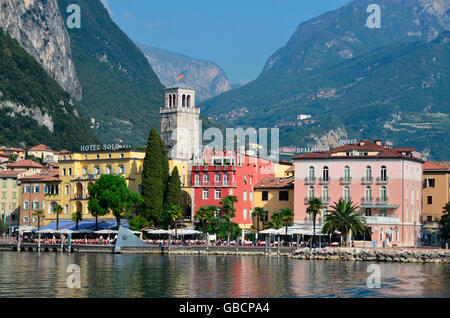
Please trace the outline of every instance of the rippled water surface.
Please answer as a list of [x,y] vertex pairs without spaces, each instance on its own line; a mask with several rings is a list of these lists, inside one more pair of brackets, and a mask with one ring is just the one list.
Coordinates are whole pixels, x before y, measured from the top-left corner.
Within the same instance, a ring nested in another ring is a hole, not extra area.
[[[379,263],[381,274],[381,289],[371,289],[367,287],[367,279],[371,273],[367,273],[368,262],[311,261],[292,260],[282,257],[187,256],[145,255],[77,254],[15,252],[0,252],[0,297],[313,297],[450,297],[450,265],[434,264],[417,264]],[[71,289],[67,287],[67,280],[70,274],[66,272],[69,264],[78,264],[81,269],[81,289]]]

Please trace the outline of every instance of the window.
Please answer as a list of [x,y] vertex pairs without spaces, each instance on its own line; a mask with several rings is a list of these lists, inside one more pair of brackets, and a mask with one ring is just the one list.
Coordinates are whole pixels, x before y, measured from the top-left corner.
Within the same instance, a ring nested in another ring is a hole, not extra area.
[[6,199],[6,192],[2,192],[2,199]]
[[251,191],[249,192],[250,198],[249,199],[252,203],[253,201],[253,192]]
[[289,191],[279,191],[279,201],[289,201]]
[[85,167],[82,168],[82,173],[83,175],[87,175],[88,173],[88,169]]
[[427,178],[425,183],[425,187],[427,188],[431,187],[429,188],[434,188],[435,186],[435,179],[433,178]]
[[349,166],[345,166],[344,169],[344,181],[349,181],[350,179],[350,168]]
[[380,190],[380,199],[382,202],[386,202],[387,200],[387,190],[386,186],[382,186]]
[[382,166],[381,169],[381,181],[387,181],[387,170],[386,166]]
[[95,166],[94,169],[94,174],[96,175],[101,174],[101,170],[99,166]]
[[17,192],[13,192],[12,194],[12,198],[15,199],[17,199]]
[[33,210],[38,210],[39,208],[39,202],[38,201],[34,201],[33,204],[33,208],[32,206]]
[[70,166],[68,169],[68,175],[71,176],[72,174],[72,169]]
[[29,202],[27,201],[26,200],[23,204],[23,208],[24,210],[28,210],[29,208]]
[[111,159],[112,157],[112,155],[110,154],[108,154],[108,158]]
[[262,191],[262,201],[268,201],[269,193],[268,191]]
[[219,189],[215,189],[215,199],[217,200],[221,198],[221,190]]
[[195,177],[195,185],[198,186],[200,185],[200,178],[201,178],[200,174],[196,174]]
[[247,210],[245,207],[243,210],[243,219],[246,220],[247,220]]
[[65,195],[69,195],[69,187],[67,184],[65,187]]
[[372,188],[369,186],[367,186],[365,190],[365,199],[367,202],[371,202],[372,200]]
[[122,159],[123,157],[124,159],[124,154],[123,153],[120,155]]
[[23,218],[23,223],[28,223],[28,218],[29,217],[25,216]]
[[322,201],[325,202],[329,202],[329,190],[328,186],[324,186],[326,187],[323,187],[322,192]]
[[429,215],[428,217],[427,215],[427,222],[432,222],[433,220],[433,216]]
[[100,157],[98,153],[96,156],[96,159],[100,159]]
[[221,179],[220,174],[216,173],[218,174],[215,174],[215,181],[216,183],[220,183]]
[[6,188],[7,187],[7,183],[8,182],[4,181],[2,183],[2,188]]
[[65,176],[66,176],[66,169],[64,166],[62,169],[62,175]]
[[323,181],[329,181],[329,169],[326,165],[323,169]]
[[203,176],[203,181],[204,183],[208,183],[209,181],[209,174],[207,173],[206,172]]
[[428,205],[432,205],[433,204],[433,200],[432,196],[427,196],[427,203]]
[[347,186],[344,187],[343,195],[343,199],[346,201],[350,201],[350,188]]
[[372,179],[372,170],[371,166],[367,166],[366,168],[365,177],[367,181],[371,181]]
[[371,216],[372,212],[371,214],[371,208],[366,208],[365,211],[365,216]]
[[314,167],[310,166],[309,169],[309,178],[310,180],[314,180],[315,178],[315,171]]
[[124,174],[126,173],[125,166],[121,165],[118,167],[118,173],[120,174]]
[[36,185],[34,185],[33,188],[33,193],[40,193],[40,187]]
[[247,201],[247,191],[243,191],[243,200],[244,202]]
[[203,189],[203,199],[209,199],[209,196],[208,189]]
[[66,205],[64,207],[64,214],[67,214],[65,215],[69,214],[69,207],[70,206]]
[[107,166],[106,169],[106,174],[112,174],[113,173],[112,168],[111,166]]
[[310,186],[308,190],[308,200],[315,197],[315,191],[313,186]]
[[228,174],[224,174],[224,178],[223,183],[224,186],[228,186],[229,184],[229,176]]

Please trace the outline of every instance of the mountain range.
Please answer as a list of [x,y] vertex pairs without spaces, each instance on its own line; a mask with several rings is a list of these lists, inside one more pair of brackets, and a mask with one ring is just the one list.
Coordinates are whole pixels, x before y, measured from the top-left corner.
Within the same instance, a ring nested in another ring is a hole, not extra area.
[[232,126],[279,127],[282,146],[332,146],[340,139],[355,138],[388,139],[396,144],[413,146],[432,159],[444,159],[450,156],[448,145],[449,87],[448,76],[449,64],[448,35],[445,31],[450,29],[449,2],[445,0],[381,0],[377,2],[381,10],[381,28],[368,28],[367,20],[370,15],[367,9],[374,1],[356,0],[341,8],[300,24],[288,43],[270,57],[258,78],[254,81],[201,103],[202,112],[212,119]]
[[[175,87],[181,83],[188,87],[196,88],[196,100],[201,101],[213,97],[230,90],[232,87],[229,82],[225,73],[219,66],[211,62],[193,58],[184,55],[166,51],[158,48],[149,47],[145,45],[136,43],[147,58],[154,71],[156,72],[162,84],[166,87]],[[178,79],[180,75],[183,75],[182,79]]]

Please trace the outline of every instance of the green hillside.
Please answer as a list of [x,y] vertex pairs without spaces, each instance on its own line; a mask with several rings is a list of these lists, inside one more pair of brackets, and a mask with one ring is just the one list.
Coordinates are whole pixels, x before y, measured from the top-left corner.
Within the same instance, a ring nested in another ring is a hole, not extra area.
[[149,129],[153,127],[159,128],[159,110],[164,100],[164,89],[145,57],[132,41],[120,29],[112,20],[104,7],[99,0],[57,0],[64,19],[67,19],[66,7],[71,4],[78,4],[81,9],[81,29],[68,29],[71,41],[72,53],[77,72],[83,91],[83,97],[81,103],[81,111],[86,117],[95,119],[94,131],[103,142],[122,141],[137,145],[146,145]]
[[[70,97],[45,71],[33,58],[20,47],[18,43],[0,29],[0,135],[3,143],[7,145],[16,146],[21,143],[25,143],[25,146],[33,146],[43,143],[57,150],[65,148],[72,150],[78,149],[80,145],[98,142],[96,138],[90,129],[87,121],[79,114],[77,103],[73,104]],[[41,125],[34,119],[39,113],[43,115],[47,114],[53,125],[53,133],[46,125]]]

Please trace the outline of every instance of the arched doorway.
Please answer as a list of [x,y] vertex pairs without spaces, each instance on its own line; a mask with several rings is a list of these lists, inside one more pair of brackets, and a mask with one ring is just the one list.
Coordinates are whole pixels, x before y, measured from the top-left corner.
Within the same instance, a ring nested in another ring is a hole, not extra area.
[[192,200],[190,194],[185,191],[182,191],[183,199],[184,199],[183,214],[183,218],[186,219],[192,219]]
[[76,204],[76,209],[77,213],[78,211],[82,213],[83,213],[83,207],[81,202],[79,201],[77,201]]
[[76,185],[77,192],[76,194],[77,198],[82,198],[83,194],[83,186],[79,181]]

